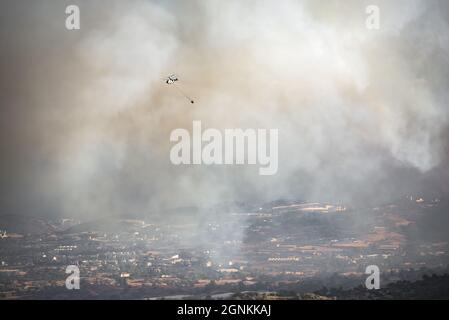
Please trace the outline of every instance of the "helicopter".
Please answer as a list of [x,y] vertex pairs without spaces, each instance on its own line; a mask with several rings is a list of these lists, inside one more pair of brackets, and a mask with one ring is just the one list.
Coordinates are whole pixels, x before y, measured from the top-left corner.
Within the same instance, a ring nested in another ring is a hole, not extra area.
[[171,85],[175,87],[186,99],[188,99],[191,104],[193,104],[196,102],[192,99],[181,90],[176,84],[179,80],[179,78],[174,74],[172,74],[165,78],[164,80],[167,85]]

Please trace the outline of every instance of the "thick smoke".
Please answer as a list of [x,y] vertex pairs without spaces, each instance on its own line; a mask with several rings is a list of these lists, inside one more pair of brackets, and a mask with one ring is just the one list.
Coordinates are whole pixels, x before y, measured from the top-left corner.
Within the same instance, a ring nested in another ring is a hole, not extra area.
[[[445,1],[375,1],[381,11],[380,30],[368,30],[365,25],[367,1],[153,1],[120,1],[3,1],[0,16],[2,49],[0,53],[2,99],[1,213],[44,214],[87,217],[108,216],[155,212],[162,208],[191,205],[206,206],[225,201],[268,201],[283,197],[355,203],[384,200],[417,191],[448,192],[447,148],[448,144],[449,4]],[[191,130],[192,120],[201,120],[204,128],[279,128],[279,170],[276,176],[260,177],[256,166],[174,166],[169,162],[170,132],[178,127]],[[65,30],[65,6],[78,3],[81,10],[81,31]],[[193,105],[162,82],[163,77],[174,72],[179,76],[184,89],[198,101]]]

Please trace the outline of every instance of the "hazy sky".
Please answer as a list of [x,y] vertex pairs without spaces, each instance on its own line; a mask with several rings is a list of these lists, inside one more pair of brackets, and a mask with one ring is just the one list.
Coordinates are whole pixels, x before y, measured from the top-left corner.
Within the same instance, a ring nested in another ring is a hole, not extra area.
[[[375,203],[413,192],[449,194],[449,103],[449,2],[444,0],[336,1],[193,1],[48,1],[0,0],[0,122],[0,214],[71,215],[86,217],[150,212],[162,208],[189,205],[204,206],[222,201],[268,201],[283,197],[356,203],[369,199]],[[258,176],[258,166],[173,166],[169,161],[170,132],[178,127],[191,130],[192,120],[200,120],[207,128],[279,128],[279,170],[276,176]],[[72,32],[65,29],[65,6],[78,4],[81,11],[81,30]],[[179,76],[184,90],[198,102],[192,105],[161,80],[172,72]],[[365,8],[369,3],[380,7],[380,30],[367,30]]]

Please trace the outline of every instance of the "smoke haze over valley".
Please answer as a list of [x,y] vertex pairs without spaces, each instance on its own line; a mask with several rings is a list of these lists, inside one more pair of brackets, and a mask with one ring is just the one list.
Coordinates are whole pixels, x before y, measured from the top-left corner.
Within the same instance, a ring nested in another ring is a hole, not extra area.
[[[222,202],[262,203],[281,198],[303,199],[351,204],[382,203],[405,195],[425,192],[431,197],[449,194],[448,145],[449,4],[445,1],[376,1],[381,10],[381,30],[368,30],[365,26],[367,1],[256,1],[188,1],[134,1],[125,1],[2,1],[0,15],[1,116],[0,213],[87,219],[152,213],[179,206],[207,207]],[[276,176],[260,177],[255,166],[174,166],[169,162],[170,132],[178,127],[191,130],[193,120],[200,120],[206,128],[279,128],[279,170]],[[173,72],[179,74],[186,90],[198,100],[191,106],[163,83],[162,78]],[[64,26],[66,5],[78,4],[81,11],[81,30],[68,32]]]

